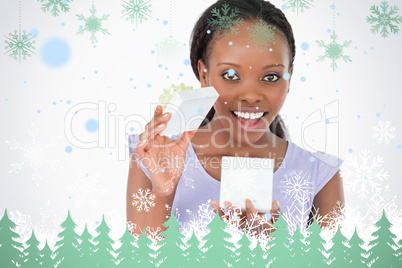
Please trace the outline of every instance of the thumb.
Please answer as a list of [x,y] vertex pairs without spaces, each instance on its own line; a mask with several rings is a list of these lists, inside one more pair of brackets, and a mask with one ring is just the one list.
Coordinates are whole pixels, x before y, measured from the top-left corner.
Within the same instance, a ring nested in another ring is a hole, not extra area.
[[179,137],[178,142],[177,144],[185,151],[187,151],[188,146],[191,140],[197,131],[197,129],[194,130],[183,132],[183,134]]

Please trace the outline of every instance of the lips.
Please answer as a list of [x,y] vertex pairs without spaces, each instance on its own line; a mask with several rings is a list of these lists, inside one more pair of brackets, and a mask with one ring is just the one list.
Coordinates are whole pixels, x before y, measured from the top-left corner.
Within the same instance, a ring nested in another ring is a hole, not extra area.
[[[240,117],[236,116],[234,112],[232,110],[231,113],[235,118],[241,128],[245,130],[255,129],[259,127],[261,125],[262,121],[261,119],[268,114],[268,112],[264,112],[263,116],[258,119],[247,119]],[[261,112],[261,111],[262,110],[258,111]]]

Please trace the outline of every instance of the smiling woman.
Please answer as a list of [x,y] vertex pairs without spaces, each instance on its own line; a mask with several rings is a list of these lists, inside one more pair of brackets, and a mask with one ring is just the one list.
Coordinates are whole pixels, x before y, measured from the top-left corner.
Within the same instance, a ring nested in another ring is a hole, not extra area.
[[[184,133],[180,136],[167,137],[159,135],[169,121],[170,113],[162,114],[162,109],[157,108],[154,117],[141,135],[136,134],[129,136],[132,164],[129,173],[127,196],[127,220],[133,222],[138,229],[133,232],[140,234],[144,226],[161,230],[171,208],[184,228],[194,226],[194,222],[203,220],[199,212],[207,204],[217,210],[224,217],[219,205],[223,156],[268,158],[274,160],[273,177],[272,208],[269,214],[264,215],[256,211],[252,201],[257,193],[247,192],[248,199],[244,200],[246,209],[238,214],[245,224],[258,214],[262,223],[257,232],[269,234],[280,210],[285,218],[292,233],[298,225],[302,231],[306,229],[313,206],[322,215],[329,213],[336,205],[344,203],[342,182],[339,173],[339,168],[343,161],[335,156],[319,152],[309,152],[288,140],[289,136],[279,114],[289,92],[295,54],[295,43],[291,26],[281,11],[268,2],[255,0],[244,1],[240,0],[225,1],[221,0],[209,7],[200,17],[193,30],[190,57],[193,70],[202,87],[214,86],[220,96],[198,130]],[[143,198],[152,197],[152,207],[143,212],[132,207],[132,195],[143,189],[149,189],[149,195]],[[158,170],[162,155],[172,167],[177,163],[180,170],[173,177],[166,172]],[[248,185],[241,185],[246,193]],[[229,211],[234,208],[228,203]]]

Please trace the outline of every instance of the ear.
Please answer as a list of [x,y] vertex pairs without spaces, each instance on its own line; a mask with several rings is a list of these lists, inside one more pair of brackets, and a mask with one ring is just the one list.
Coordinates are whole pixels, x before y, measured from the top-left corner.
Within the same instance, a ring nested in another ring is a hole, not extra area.
[[[198,70],[201,86],[202,87],[207,87],[209,86],[208,77],[208,72],[207,67],[200,58],[198,61]],[[207,70],[207,72],[204,71]]]
[[288,94],[290,90],[290,84],[292,76],[293,70],[293,64],[289,69],[289,76],[290,74],[289,79]]

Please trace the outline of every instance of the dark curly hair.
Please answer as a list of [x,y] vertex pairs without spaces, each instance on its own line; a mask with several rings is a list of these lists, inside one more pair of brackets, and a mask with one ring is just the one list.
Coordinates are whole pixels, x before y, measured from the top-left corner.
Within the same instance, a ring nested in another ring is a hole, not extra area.
[[[207,8],[198,20],[193,29],[191,37],[191,49],[190,56],[192,69],[198,80],[200,80],[198,69],[198,60],[201,59],[207,66],[213,45],[220,36],[216,31],[209,32],[210,28],[208,21],[211,17],[211,12],[214,8],[219,9],[221,8],[223,4],[229,4],[231,9],[237,9],[239,12],[238,17],[244,20],[253,22],[262,19],[266,23],[275,27],[284,37],[287,42],[289,49],[289,56],[290,62],[289,66],[292,66],[295,58],[295,42],[291,26],[282,11],[270,3],[262,0],[219,0],[208,8]],[[270,131],[279,137],[286,140],[290,137],[286,127],[279,114],[278,114],[270,126]],[[201,127],[209,123],[216,112],[213,106],[200,126]]]

